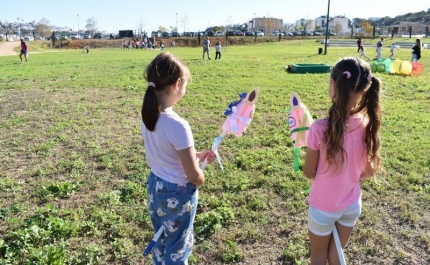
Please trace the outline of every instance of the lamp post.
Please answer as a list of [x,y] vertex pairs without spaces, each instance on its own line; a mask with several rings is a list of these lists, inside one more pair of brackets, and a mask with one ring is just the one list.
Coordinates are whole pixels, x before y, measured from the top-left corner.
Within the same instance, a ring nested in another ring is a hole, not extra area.
[[328,0],[328,8],[326,20],[326,27],[325,40],[324,55],[328,54],[327,53],[327,46],[328,36],[328,32],[329,16],[330,4],[330,0]]
[[178,13],[176,13],[176,32],[178,32]]
[[[17,18],[18,24],[18,31],[19,39],[21,39],[21,23],[22,21],[23,23],[23,19]],[[21,22],[20,21],[21,19]]]
[[77,16],[78,28],[77,33],[79,33],[79,14],[77,14]]

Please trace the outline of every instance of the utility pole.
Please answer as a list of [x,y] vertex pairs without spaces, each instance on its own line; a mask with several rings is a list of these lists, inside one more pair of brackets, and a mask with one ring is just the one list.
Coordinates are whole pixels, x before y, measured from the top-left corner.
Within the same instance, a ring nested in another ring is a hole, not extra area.
[[329,17],[330,4],[330,0],[328,0],[328,8],[326,20],[326,25],[325,42],[324,55],[328,54],[327,53],[327,48],[328,36],[329,32],[328,34]]
[[176,13],[176,32],[178,32],[178,13]]

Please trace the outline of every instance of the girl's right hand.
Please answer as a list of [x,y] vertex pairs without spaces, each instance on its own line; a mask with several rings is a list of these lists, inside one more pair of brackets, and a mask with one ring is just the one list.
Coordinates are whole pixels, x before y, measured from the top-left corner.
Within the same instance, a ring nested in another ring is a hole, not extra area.
[[200,163],[201,162],[205,161],[206,158],[208,163],[209,164],[216,160],[217,156],[212,150],[205,150],[201,152],[197,152],[196,155],[199,159]]

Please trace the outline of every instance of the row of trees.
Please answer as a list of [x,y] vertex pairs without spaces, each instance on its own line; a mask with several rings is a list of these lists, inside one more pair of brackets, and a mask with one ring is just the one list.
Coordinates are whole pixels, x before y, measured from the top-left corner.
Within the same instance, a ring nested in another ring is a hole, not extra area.
[[[33,35],[43,37],[50,36],[52,32],[52,25],[51,25],[49,20],[45,18],[42,18],[41,20],[35,23],[28,23],[34,28]],[[18,28],[22,23],[18,25],[13,23],[9,23],[5,22],[6,23],[0,23],[2,25],[1,30],[2,28],[2,33],[7,34],[5,33],[12,34],[18,31]],[[96,19],[93,17],[86,20],[86,24],[85,26],[86,32],[92,35],[97,31],[97,23]]]

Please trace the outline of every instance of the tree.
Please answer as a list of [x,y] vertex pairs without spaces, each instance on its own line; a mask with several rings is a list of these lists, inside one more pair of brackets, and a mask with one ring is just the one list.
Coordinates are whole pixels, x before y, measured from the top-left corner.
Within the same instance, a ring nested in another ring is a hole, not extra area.
[[186,30],[187,25],[189,21],[188,17],[186,14],[185,16],[181,18],[181,23],[183,24],[184,30],[183,32],[187,31]]
[[[271,31],[271,30],[273,27],[273,23],[271,19],[269,18],[270,19],[266,19],[265,22],[266,27],[269,31],[270,33]],[[267,34],[269,33],[264,33]]]
[[163,26],[160,25],[158,29],[158,32],[162,33],[160,32],[166,32],[167,30],[167,28]]
[[43,18],[38,22],[37,23],[35,27],[35,31],[38,36],[45,37],[50,35],[51,31],[50,25],[50,21],[48,19],[44,18]]
[[90,18],[86,20],[86,25],[85,27],[90,35],[94,35],[94,34],[97,30],[97,20],[93,17]]
[[364,30],[365,33],[369,35],[372,34],[373,28],[371,24],[368,20],[365,20],[363,19],[360,24],[360,27],[363,33]]
[[333,28],[333,31],[337,34],[339,34],[342,28],[342,25],[338,22],[336,22]]
[[311,26],[312,22],[311,20],[305,20],[303,23],[303,31],[305,31],[305,33],[310,26]]

